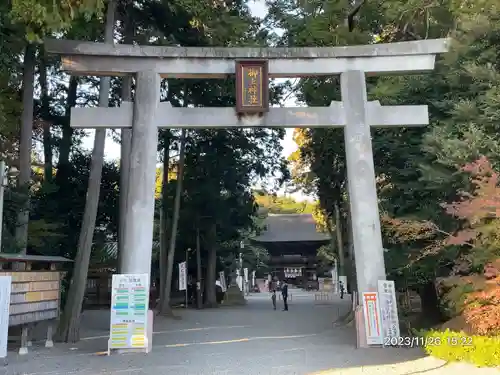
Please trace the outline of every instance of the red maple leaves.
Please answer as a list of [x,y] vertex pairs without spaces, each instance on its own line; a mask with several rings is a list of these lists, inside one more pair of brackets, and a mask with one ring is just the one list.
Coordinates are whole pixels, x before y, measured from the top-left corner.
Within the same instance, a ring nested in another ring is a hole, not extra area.
[[467,219],[472,225],[484,218],[495,218],[500,217],[500,199],[499,174],[495,171],[486,157],[482,157],[476,161],[465,165],[461,170],[471,174],[471,181],[474,186],[474,190],[472,194],[464,191],[459,192],[463,199],[458,202],[442,205],[448,214],[463,219]]
[[[471,192],[463,191],[459,192],[461,199],[455,202],[441,205],[449,215],[461,220],[461,228],[453,233],[448,233],[442,230],[435,224],[429,221],[420,221],[396,218],[383,217],[384,228],[393,242],[407,242],[421,245],[416,261],[430,254],[435,254],[445,247],[451,245],[466,246],[471,250],[463,252],[456,260],[450,279],[458,280],[456,285],[446,293],[450,297],[453,293],[453,289],[461,293],[456,295],[464,295],[464,299],[454,302],[461,305],[460,312],[475,333],[485,335],[500,335],[500,261],[498,257],[500,246],[500,193],[499,180],[500,174],[495,171],[486,157],[481,157],[477,161],[465,165],[461,170],[470,174]],[[471,275],[471,266],[477,258],[492,260],[484,266],[483,274],[478,275]],[[468,285],[469,292],[465,292],[463,285]],[[471,276],[457,276],[466,274]]]

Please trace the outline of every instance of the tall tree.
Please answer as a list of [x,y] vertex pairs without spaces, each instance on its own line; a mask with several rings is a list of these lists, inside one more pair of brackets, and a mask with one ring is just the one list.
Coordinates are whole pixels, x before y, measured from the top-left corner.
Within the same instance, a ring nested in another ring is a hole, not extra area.
[[[179,157],[176,174],[176,188],[174,202],[172,221],[172,225],[170,235],[170,239],[167,257],[167,264],[164,297],[160,308],[160,312],[165,315],[173,315],[173,312],[170,307],[170,301],[172,281],[174,256],[175,255],[176,243],[177,237],[183,187],[186,141],[187,133],[187,129],[182,129],[179,142]],[[187,106],[187,87],[185,87],[185,91],[184,106]]]
[[[99,199],[102,171],[104,160],[104,152],[106,133],[106,129],[96,129],[95,135],[88,189],[75,263],[73,276],[70,283],[68,298],[65,305],[59,328],[59,333],[62,340],[66,342],[75,342],[79,340],[80,318],[82,304],[87,283],[87,277],[94,234]],[[105,34],[104,39],[106,43],[112,44],[115,23],[116,3],[114,0],[110,0],[107,5]],[[100,82],[99,97],[99,105],[103,107],[109,107],[110,77],[102,77]]]
[[25,201],[18,215],[17,221],[16,238],[21,254],[26,254],[27,250],[29,215],[29,191],[31,179],[31,157],[33,126],[33,101],[36,59],[36,47],[30,43],[25,48],[24,58],[23,81],[23,105],[21,131],[19,153],[19,171],[18,184],[24,191],[25,197]]
[[36,47],[33,43],[48,33],[69,27],[73,19],[80,14],[90,15],[99,10],[102,0],[88,0],[76,2],[66,0],[61,3],[41,2],[30,0],[12,0],[10,14],[13,21],[21,24],[24,28],[27,40],[24,55],[23,84],[23,106],[21,132],[19,151],[19,170],[18,185],[24,192],[26,196],[25,202],[19,211],[17,220],[16,237],[21,253],[27,253],[27,244],[29,217],[29,188],[31,180],[31,153],[33,129],[33,104],[36,58]]

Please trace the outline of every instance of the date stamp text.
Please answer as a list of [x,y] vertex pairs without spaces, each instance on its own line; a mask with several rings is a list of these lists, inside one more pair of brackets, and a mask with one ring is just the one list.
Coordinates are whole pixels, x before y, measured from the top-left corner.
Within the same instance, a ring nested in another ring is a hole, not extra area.
[[435,346],[442,346],[442,345],[454,347],[463,346],[473,346],[473,338],[469,336],[454,336],[445,338],[428,336],[427,337],[419,336],[400,336],[396,337],[384,337],[384,346],[394,346],[411,348]]

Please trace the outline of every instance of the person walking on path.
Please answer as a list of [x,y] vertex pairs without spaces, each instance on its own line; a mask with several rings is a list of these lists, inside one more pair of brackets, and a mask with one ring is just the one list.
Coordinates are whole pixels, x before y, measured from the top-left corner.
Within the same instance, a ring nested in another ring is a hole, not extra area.
[[284,306],[283,311],[288,311],[288,305],[287,301],[288,297],[288,284],[285,282],[287,281],[283,281],[281,289],[281,291],[283,299]]
[[272,292],[271,297],[274,311],[275,309],[276,311],[276,291],[273,287],[273,291],[272,289],[271,294]]

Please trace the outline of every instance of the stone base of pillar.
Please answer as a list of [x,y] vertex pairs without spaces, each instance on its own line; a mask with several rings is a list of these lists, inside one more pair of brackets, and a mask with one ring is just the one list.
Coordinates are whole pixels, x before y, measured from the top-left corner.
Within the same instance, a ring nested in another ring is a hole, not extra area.
[[245,305],[246,303],[243,293],[237,285],[230,285],[226,291],[223,304],[231,306],[236,305]]
[[357,306],[355,310],[355,323],[357,338],[357,348],[368,348],[369,346],[366,339],[364,316],[361,306]]

